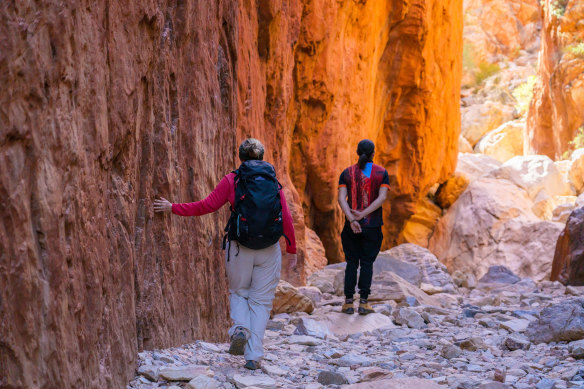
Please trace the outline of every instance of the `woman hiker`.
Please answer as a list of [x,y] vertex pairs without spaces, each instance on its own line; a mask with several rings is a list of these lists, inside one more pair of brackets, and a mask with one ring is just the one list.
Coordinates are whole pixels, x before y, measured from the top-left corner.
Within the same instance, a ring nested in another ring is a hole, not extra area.
[[369,140],[362,140],[357,146],[358,163],[345,169],[339,178],[339,186],[338,201],[346,217],[345,224],[341,234],[342,245],[346,259],[345,280],[344,284],[345,302],[342,308],[342,312],[348,314],[354,314],[354,295],[357,282],[357,271],[360,266],[360,271],[358,284],[360,299],[358,313],[364,315],[375,312],[368,303],[373,272],[373,264],[380,250],[383,237],[381,227],[383,223],[381,206],[387,198],[389,187],[389,177],[386,169],[372,162],[374,154],[374,143]]
[[154,210],[158,212],[170,212],[183,216],[199,216],[216,211],[226,203],[230,202],[232,212],[224,240],[228,241],[226,253],[226,269],[229,283],[230,299],[230,313],[233,324],[229,331],[231,343],[229,352],[234,355],[244,355],[246,360],[245,367],[252,370],[258,369],[263,355],[263,338],[272,307],[272,303],[280,277],[281,265],[281,249],[278,241],[283,234],[287,239],[287,252],[291,255],[290,264],[291,269],[296,265],[296,255],[295,237],[292,219],[284,194],[276,178],[275,171],[272,165],[263,161],[264,147],[258,140],[251,138],[243,141],[239,148],[239,157],[242,163],[238,170],[225,176],[210,195],[203,200],[191,203],[173,204],[163,198],[154,201]]

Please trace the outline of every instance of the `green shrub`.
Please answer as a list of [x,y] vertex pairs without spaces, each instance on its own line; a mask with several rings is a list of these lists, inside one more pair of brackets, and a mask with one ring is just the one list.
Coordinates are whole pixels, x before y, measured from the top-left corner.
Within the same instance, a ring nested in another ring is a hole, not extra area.
[[575,149],[584,148],[584,126],[583,126],[578,129],[574,138],[572,141],[568,142],[569,146],[569,149],[565,151],[562,155],[562,159],[565,160],[570,159],[571,154]]
[[556,0],[551,2],[551,15],[552,15],[557,18],[561,18],[565,13],[567,4],[567,0]]
[[568,143],[574,148],[572,149],[584,148],[584,126],[583,126],[578,129],[576,134],[573,140]]
[[479,64],[479,71],[475,77],[475,81],[476,85],[480,85],[483,81],[501,70],[499,65],[498,64],[494,64],[483,62]]
[[564,50],[564,51],[572,54],[578,57],[580,57],[584,58],[584,42],[580,42],[580,43],[573,45],[567,46]]
[[520,115],[526,113],[533,97],[533,91],[537,78],[536,76],[530,76],[526,82],[519,85],[513,90],[512,94],[516,102],[516,108]]

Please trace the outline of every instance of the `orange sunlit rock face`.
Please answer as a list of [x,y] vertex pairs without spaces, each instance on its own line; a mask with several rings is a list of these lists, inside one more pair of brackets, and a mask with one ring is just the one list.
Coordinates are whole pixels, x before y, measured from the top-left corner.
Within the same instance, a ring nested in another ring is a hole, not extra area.
[[534,90],[534,96],[528,114],[525,140],[527,153],[547,155],[551,158],[559,158],[571,148],[570,144],[579,129],[584,127],[584,71],[584,9],[584,2],[577,0],[566,0],[562,1],[546,0],[544,4],[543,27],[541,39],[542,44],[539,56],[538,78]]
[[292,108],[295,116],[290,167],[292,179],[302,199],[307,222],[319,235],[323,242],[330,262],[343,261],[339,233],[344,219],[336,201],[338,177],[343,169],[357,160],[356,146],[360,139],[369,138],[376,143],[375,162],[388,168],[392,189],[391,211],[387,205],[384,222],[385,248],[395,244],[404,221],[413,214],[418,199],[436,182],[445,180],[455,167],[460,123],[458,100],[460,81],[462,35],[461,4],[456,1],[395,1],[343,2],[311,1],[305,3],[303,22],[295,55],[296,98]]

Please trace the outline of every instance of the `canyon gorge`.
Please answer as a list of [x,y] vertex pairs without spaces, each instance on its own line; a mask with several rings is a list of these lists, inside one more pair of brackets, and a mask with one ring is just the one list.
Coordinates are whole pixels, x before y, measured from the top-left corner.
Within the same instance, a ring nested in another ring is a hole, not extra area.
[[[422,304],[447,306],[448,312],[427,309],[427,314],[449,316],[491,298],[482,314],[496,315],[493,299],[516,310],[523,309],[508,290],[479,289],[475,283],[494,266],[505,266],[523,280],[525,299],[538,305],[528,315],[539,315],[544,305],[583,292],[552,281],[578,286],[584,284],[584,220],[584,3],[576,0],[152,0],[141,2],[7,2],[0,6],[0,162],[0,388],[95,387],[141,387],[135,369],[156,357],[148,350],[172,348],[202,340],[219,344],[227,340],[229,306],[221,240],[229,210],[193,219],[153,213],[152,202],[162,196],[173,202],[191,202],[205,197],[225,174],[238,167],[237,147],[245,137],[259,138],[266,147],[266,160],[274,164],[293,215],[298,248],[298,266],[292,272],[284,262],[281,276],[291,284],[287,290],[315,288],[330,300],[313,302],[316,313],[325,317],[337,302],[333,283],[344,258],[339,236],[345,218],[337,204],[337,179],[344,168],[356,162],[357,141],[367,137],[376,143],[375,162],[389,170],[391,192],[384,213],[384,251],[405,262],[413,244],[433,254],[450,286],[416,283]],[[382,320],[400,323],[399,307],[384,296],[378,307],[392,305]],[[291,336],[297,317],[279,319],[284,336]],[[424,294],[455,295],[442,305]],[[205,342],[201,359],[222,348]],[[467,319],[444,321],[454,333]],[[547,345],[536,349],[548,358],[555,350]],[[538,287],[551,297],[537,297]],[[296,383],[305,381],[295,370]]]

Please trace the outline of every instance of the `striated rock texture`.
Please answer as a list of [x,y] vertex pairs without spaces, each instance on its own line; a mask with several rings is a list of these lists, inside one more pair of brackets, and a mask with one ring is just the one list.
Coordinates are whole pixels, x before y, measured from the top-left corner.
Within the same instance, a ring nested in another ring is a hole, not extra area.
[[573,211],[568,219],[565,228],[559,236],[552,265],[551,278],[552,281],[559,281],[566,285],[584,285],[584,206]]
[[579,128],[584,126],[584,60],[584,2],[577,0],[544,0],[542,43],[539,55],[538,80],[535,85],[533,98],[528,113],[525,143],[527,153],[547,155],[551,158],[560,158],[570,147],[569,142],[574,138]]
[[226,212],[195,219],[153,215],[151,202],[158,194],[175,201],[202,198],[235,162],[235,82],[233,45],[236,10],[229,2],[147,2],[124,6],[111,1],[86,4],[47,2],[16,2],[0,5],[0,188],[0,372],[0,387],[122,387],[134,373],[137,350],[183,344],[197,338],[223,340],[229,317],[220,239]]
[[[235,148],[242,137],[258,136],[267,146],[266,159],[275,164],[294,216],[299,248],[299,267],[291,273],[284,262],[282,276],[295,285],[305,282],[306,225],[315,230],[322,240],[329,261],[342,261],[339,237],[342,218],[336,202],[337,180],[342,169],[356,161],[355,146],[361,138],[368,137],[377,142],[376,162],[388,167],[392,183],[393,208],[385,216],[386,247],[394,243],[406,219],[412,215],[416,203],[433,183],[444,181],[454,169],[460,124],[458,107],[462,38],[462,0],[392,0],[362,1],[308,0],[189,1],[163,0],[123,5],[112,2],[89,4],[45,2],[13,3],[0,6],[0,156],[0,317],[0,371],[1,387],[120,387],[133,373],[136,351],[182,344],[198,338],[220,340],[228,324],[225,275],[220,243],[227,210],[197,219],[152,215],[152,200],[159,195],[176,202],[203,198],[225,174],[237,166]],[[321,263],[308,263],[307,271]]]

